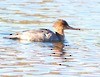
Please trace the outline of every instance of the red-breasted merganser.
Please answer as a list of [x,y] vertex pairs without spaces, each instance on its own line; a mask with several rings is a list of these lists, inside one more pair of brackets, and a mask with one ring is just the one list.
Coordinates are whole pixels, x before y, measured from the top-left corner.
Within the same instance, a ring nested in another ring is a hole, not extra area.
[[25,40],[29,41],[42,42],[47,42],[60,41],[64,41],[64,30],[67,29],[75,30],[79,30],[81,29],[77,28],[70,27],[66,21],[61,19],[58,19],[54,24],[53,26],[55,30],[55,32],[52,31],[48,29],[42,29],[36,30],[32,29],[34,30],[29,30],[17,33],[13,34],[11,34],[7,37],[5,38],[14,39]]

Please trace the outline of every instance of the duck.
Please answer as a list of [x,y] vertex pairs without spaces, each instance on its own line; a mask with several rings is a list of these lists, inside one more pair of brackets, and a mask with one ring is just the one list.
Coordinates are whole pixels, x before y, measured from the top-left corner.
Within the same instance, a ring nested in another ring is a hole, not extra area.
[[61,19],[59,19],[55,21],[53,25],[53,29],[54,27],[55,32],[52,31],[48,29],[42,28],[41,28],[37,30],[33,29],[34,30],[29,30],[15,33],[13,34],[8,35],[10,36],[8,36],[4,38],[11,39],[24,40],[38,42],[60,42],[58,41],[63,42],[64,41],[65,33],[64,35],[64,30],[68,29],[75,30],[81,30],[78,28],[74,28],[68,25],[68,24],[65,20]]

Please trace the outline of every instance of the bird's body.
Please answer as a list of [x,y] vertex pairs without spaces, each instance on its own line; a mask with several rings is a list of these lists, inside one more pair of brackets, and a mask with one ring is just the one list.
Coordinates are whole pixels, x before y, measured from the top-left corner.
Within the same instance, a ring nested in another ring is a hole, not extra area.
[[41,29],[37,30],[33,29],[35,30],[29,30],[18,33],[16,33],[7,37],[7,38],[12,39],[26,40],[31,41],[41,42],[42,40],[42,42],[51,41],[59,41],[58,37],[57,37],[56,33],[55,33],[48,29]]

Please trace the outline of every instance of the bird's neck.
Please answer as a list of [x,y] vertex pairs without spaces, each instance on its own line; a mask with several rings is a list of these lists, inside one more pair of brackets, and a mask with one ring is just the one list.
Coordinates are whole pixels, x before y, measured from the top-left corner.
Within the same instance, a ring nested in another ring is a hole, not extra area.
[[62,29],[57,29],[55,30],[57,34],[58,33],[60,35],[64,36],[64,30]]
[[64,30],[62,29],[56,29],[56,34],[59,40],[60,41],[64,41]]

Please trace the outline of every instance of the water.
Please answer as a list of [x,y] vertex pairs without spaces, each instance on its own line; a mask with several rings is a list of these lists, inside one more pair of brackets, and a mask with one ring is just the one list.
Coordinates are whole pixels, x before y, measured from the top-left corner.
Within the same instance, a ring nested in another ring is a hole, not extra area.
[[[100,0],[0,0],[0,77],[100,77],[100,26]],[[52,30],[54,29],[50,26],[52,26],[54,21],[59,18],[64,19],[68,22],[71,26],[80,28],[89,29],[90,30],[79,31],[75,31],[69,30],[65,31],[66,40],[63,44],[59,42],[55,43],[47,43],[31,42],[29,43],[21,41],[17,41],[8,39],[4,39],[3,37],[9,35],[10,33],[14,33],[18,31],[29,30],[29,29],[48,28]]]

